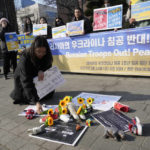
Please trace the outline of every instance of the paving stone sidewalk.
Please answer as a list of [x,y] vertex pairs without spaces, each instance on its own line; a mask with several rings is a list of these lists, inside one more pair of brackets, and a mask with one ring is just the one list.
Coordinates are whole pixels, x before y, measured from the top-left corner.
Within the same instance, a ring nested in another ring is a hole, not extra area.
[[141,120],[144,125],[145,132],[144,136],[135,136],[127,132],[126,141],[117,142],[112,139],[103,139],[103,127],[98,124],[89,128],[84,135],[79,141],[75,147],[63,145],[36,139],[29,137],[26,131],[29,128],[35,127],[39,125],[39,118],[28,120],[24,117],[19,117],[18,115],[27,105],[14,105],[10,99],[9,94],[13,88],[13,76],[14,75],[10,74],[10,79],[5,81],[1,74],[0,77],[0,150],[149,150],[150,144],[150,78],[124,77],[107,76],[93,75],[71,74],[64,74],[64,77],[66,80],[65,84],[58,88],[53,98],[49,100],[42,102],[49,104],[57,104],[59,99],[60,99],[67,95],[74,96],[78,95],[81,92],[88,92],[102,94],[114,95],[118,95],[122,96],[121,102],[128,105],[132,108],[132,112],[125,114],[130,117],[138,116]]

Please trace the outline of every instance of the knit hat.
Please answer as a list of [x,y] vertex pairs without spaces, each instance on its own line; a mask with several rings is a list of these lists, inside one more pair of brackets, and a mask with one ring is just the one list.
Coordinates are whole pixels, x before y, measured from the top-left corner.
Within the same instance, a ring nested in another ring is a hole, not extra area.
[[7,18],[1,18],[0,20],[0,24],[2,24],[2,21],[6,21],[8,24],[9,22]]

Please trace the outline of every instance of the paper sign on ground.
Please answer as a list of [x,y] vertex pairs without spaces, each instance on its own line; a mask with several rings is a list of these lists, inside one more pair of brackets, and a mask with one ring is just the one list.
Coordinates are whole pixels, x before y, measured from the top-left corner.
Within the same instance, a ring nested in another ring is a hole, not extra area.
[[75,145],[84,133],[86,131],[87,127],[88,126],[81,126],[81,129],[78,131],[76,131],[76,124],[72,123],[64,123],[59,121],[55,121],[54,124],[54,126],[44,128],[47,130],[44,132],[40,133],[37,135],[29,135],[29,136],[40,139],[53,142],[63,144],[74,146],[75,146]]
[[[36,106],[34,105],[30,105],[24,109],[22,113],[21,111],[20,115],[19,113],[18,116],[26,116],[26,111],[29,109],[33,109],[36,113]],[[51,109],[56,110],[54,109],[58,107],[58,105],[47,105],[45,106],[46,107],[42,106],[43,111],[45,111]],[[45,116],[45,114],[41,115],[37,114],[34,116]]]
[[56,66],[53,66],[53,67],[44,72],[44,80],[40,81],[38,81],[38,77],[35,77],[33,81],[35,85],[38,95],[40,99],[44,97],[48,94],[54,90],[59,86],[64,83],[65,80],[64,79],[61,73]]
[[16,32],[12,32],[10,33],[5,33],[5,37],[8,51],[15,50],[19,49],[19,42],[18,41]]
[[116,110],[108,110],[110,111],[106,111],[99,113],[97,113],[92,115],[99,123],[105,127],[110,127],[114,126],[118,128],[118,129],[123,131],[125,132],[129,131],[129,129],[128,124],[132,122],[132,119],[128,117],[122,113]]
[[47,24],[33,24],[33,34],[34,36],[43,35],[47,35]]
[[118,5],[116,6],[111,7],[96,9],[94,9],[94,15],[93,19],[94,17],[94,22],[93,31],[101,30],[112,29],[117,28],[121,28],[122,26],[122,12],[123,8],[122,5]]
[[84,20],[80,20],[82,21],[76,21],[68,23],[67,24],[67,34],[70,36],[78,35],[82,35],[84,31]]
[[94,101],[92,105],[94,107],[92,108],[96,110],[100,110],[104,111],[108,110],[112,108],[114,103],[120,100],[121,96],[105,95],[100,94],[86,93],[82,92],[82,93],[72,99],[72,102],[76,104],[77,105],[79,105],[77,101],[77,98],[81,97],[85,99],[85,103],[87,103],[86,101],[88,97],[94,98]]
[[146,20],[150,19],[150,1],[146,1],[148,2],[142,2],[131,6],[131,17],[136,19],[136,21],[139,21]]
[[63,26],[52,28],[52,36],[55,40],[55,38],[59,38],[66,37],[66,26],[65,25]]

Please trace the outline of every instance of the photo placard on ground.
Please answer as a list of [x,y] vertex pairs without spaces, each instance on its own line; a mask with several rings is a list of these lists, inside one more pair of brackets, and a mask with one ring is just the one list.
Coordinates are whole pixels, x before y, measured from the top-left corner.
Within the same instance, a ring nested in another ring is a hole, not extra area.
[[16,32],[13,32],[9,33],[5,33],[5,37],[8,51],[16,50],[19,49],[19,44]]
[[104,8],[94,9],[94,14],[93,12],[94,17],[92,18],[94,18],[94,22],[93,31],[101,30],[112,29],[117,28],[121,28],[122,26],[122,13],[123,7],[122,5],[118,5],[116,6]]
[[65,25],[63,26],[52,28],[52,35],[53,39],[58,38],[66,37],[66,26]]
[[129,130],[128,125],[131,121],[132,123],[132,119],[120,112],[116,110],[112,109],[112,110],[105,111],[100,113],[92,114],[92,118],[93,116],[99,123],[105,127],[109,127],[114,126],[118,128],[120,130],[125,131],[123,132],[128,132]]
[[[19,113],[18,116],[26,116],[26,111],[29,109],[33,109],[36,113],[36,105],[30,105],[24,109],[22,113],[21,111],[20,115]],[[46,107],[42,106],[43,111],[45,111],[51,109],[56,110],[54,109],[58,107],[58,105],[47,105],[45,106]],[[45,114],[41,115],[37,114],[34,115],[37,116],[45,116]]]
[[59,86],[63,84],[65,81],[61,73],[56,66],[53,66],[53,67],[44,72],[44,79],[42,81],[38,81],[38,77],[35,77],[33,80],[34,83],[37,91],[37,93],[40,99],[41,99],[54,90]]
[[44,128],[46,129],[46,132],[40,133],[37,135],[29,135],[29,136],[40,139],[53,142],[63,144],[74,146],[75,146],[75,145],[84,133],[86,131],[87,127],[88,126],[81,126],[81,129],[77,131],[76,130],[76,124],[72,123],[64,123],[59,121],[55,121],[54,124],[54,126]]
[[33,24],[33,34],[34,36],[43,35],[47,35],[47,24]]
[[84,20],[79,20],[81,21],[76,21],[68,23],[67,24],[67,33],[69,36],[82,35],[84,31]]
[[76,104],[77,105],[79,105],[77,101],[77,98],[81,97],[85,99],[85,103],[87,103],[86,101],[88,97],[94,98],[94,101],[92,105],[93,107],[93,109],[98,110],[106,111],[112,108],[114,103],[120,100],[121,98],[121,96],[107,95],[98,94],[88,93],[83,92],[81,93],[72,99],[72,102]]
[[137,3],[137,4],[131,6],[131,18],[135,18],[136,22],[137,21],[147,20],[150,19],[150,1],[148,1],[146,2]]

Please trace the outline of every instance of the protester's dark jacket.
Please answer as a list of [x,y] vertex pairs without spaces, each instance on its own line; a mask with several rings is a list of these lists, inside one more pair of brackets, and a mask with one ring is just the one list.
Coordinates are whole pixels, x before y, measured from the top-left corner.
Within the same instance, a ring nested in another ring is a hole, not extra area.
[[45,57],[40,60],[36,59],[34,63],[33,62],[30,56],[27,51],[28,50],[25,50],[22,55],[19,62],[17,67],[15,71],[14,78],[14,89],[10,95],[12,99],[13,99],[16,101],[26,101],[30,102],[35,103],[40,100],[37,94],[37,91],[33,82],[33,78],[37,76],[39,71],[44,71],[48,69],[52,66],[52,62],[50,56],[46,55]]
[[6,28],[2,28],[2,31],[0,32],[1,46],[2,53],[8,52],[8,50],[6,44],[5,37],[5,33],[7,33],[11,32],[11,28],[10,25],[6,25],[8,26]]
[[[82,16],[78,19],[80,20],[84,20],[84,28],[85,34],[88,33],[92,32],[92,27],[90,22],[89,19],[83,16]],[[72,21],[77,21],[76,17],[74,17]]]
[[24,27],[24,32],[23,30],[24,33],[28,32],[32,33],[33,31],[33,25],[31,24],[25,24]]

